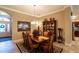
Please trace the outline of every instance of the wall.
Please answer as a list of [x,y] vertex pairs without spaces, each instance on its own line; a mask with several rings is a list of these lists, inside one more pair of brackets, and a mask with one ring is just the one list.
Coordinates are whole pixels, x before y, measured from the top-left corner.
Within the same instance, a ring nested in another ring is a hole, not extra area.
[[[45,18],[50,19],[52,17],[53,18],[54,17],[56,19],[57,23],[57,28],[61,28],[64,29],[64,24],[63,26],[64,22],[64,10],[61,11],[53,14],[52,14],[45,16],[42,17],[38,19],[40,20],[38,21],[42,21],[40,22],[44,21]],[[64,32],[63,30],[63,34],[64,36]],[[41,27],[41,29],[42,29],[42,28]],[[58,31],[57,30],[57,32],[58,32]],[[57,33],[57,35],[58,35],[58,34]]]
[[64,10],[65,12],[63,13],[65,13],[64,17],[65,16],[64,28],[65,32],[65,42],[67,45],[71,45],[72,39],[72,26],[71,13],[71,8],[69,7]]
[[22,39],[22,32],[18,32],[17,29],[17,21],[25,21],[32,22],[30,21],[34,19],[34,17],[23,14],[12,11],[6,9],[0,8],[0,10],[4,11],[5,12],[6,12],[11,15],[12,19],[12,40],[14,41],[20,39]]
[[[70,44],[71,41],[72,41],[72,23],[71,23],[71,15],[70,14],[71,14],[71,10],[70,7],[67,7],[65,10],[62,10],[62,11],[53,14],[50,14],[51,15],[43,16],[43,17],[39,18],[39,21],[44,21],[45,18],[46,18],[48,19],[52,17],[53,18],[54,17],[56,19],[57,22],[57,28],[62,28],[63,29],[63,36],[65,40],[65,44]],[[57,34],[59,34],[57,33]],[[57,31],[58,32],[58,31]]]

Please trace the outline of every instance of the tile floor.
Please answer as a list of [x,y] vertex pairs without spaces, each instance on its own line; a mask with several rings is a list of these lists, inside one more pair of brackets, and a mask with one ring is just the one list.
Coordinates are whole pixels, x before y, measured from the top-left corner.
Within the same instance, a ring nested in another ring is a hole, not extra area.
[[64,49],[63,53],[79,53],[79,37],[75,37],[75,41],[72,41],[70,46],[65,46],[63,47]]
[[[61,53],[79,53],[79,37],[75,37],[75,41],[72,41],[70,44],[72,45],[64,45],[55,43],[55,45],[62,47],[63,47],[63,52]],[[19,42],[22,42],[22,39],[20,39]]]
[[[0,42],[0,53],[20,53],[20,52],[15,43],[14,43],[10,40],[8,41]],[[71,42],[71,46],[69,46],[63,45],[63,53],[79,53],[79,37],[75,37],[75,41],[73,41]]]
[[14,43],[10,40],[8,41],[0,42],[0,53],[20,53],[20,52],[17,47],[15,43]]

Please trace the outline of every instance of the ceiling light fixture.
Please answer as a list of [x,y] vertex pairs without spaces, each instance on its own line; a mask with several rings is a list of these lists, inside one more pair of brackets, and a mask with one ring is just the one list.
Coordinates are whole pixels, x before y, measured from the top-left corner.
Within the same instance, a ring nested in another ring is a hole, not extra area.
[[78,16],[74,15],[73,6],[71,6],[71,19],[74,20],[78,18],[76,17]]
[[73,20],[77,18],[77,16],[75,15],[73,15],[72,11],[71,13],[71,19]]
[[78,17],[74,15],[70,17],[72,18],[71,19],[73,20],[77,18]]
[[30,23],[33,24],[38,25],[38,22],[35,17],[36,15],[36,5],[33,5],[34,11],[34,20]]

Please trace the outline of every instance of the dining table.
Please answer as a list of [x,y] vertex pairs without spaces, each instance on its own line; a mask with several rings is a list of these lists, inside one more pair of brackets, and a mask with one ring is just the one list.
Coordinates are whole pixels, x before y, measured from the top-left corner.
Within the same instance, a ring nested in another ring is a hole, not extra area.
[[32,40],[38,43],[43,43],[41,42],[49,40],[49,37],[43,36],[38,36],[38,38],[31,37],[34,38]]
[[43,51],[41,50],[41,46],[45,41],[49,41],[49,37],[43,36],[38,36],[37,38],[33,37],[32,38],[33,41],[37,43],[35,44],[38,44],[38,47],[37,48],[39,52]]
[[32,40],[38,43],[40,43],[44,41],[49,40],[49,37],[41,35],[37,36],[38,37],[33,37],[33,34],[30,33],[29,35],[31,36]]

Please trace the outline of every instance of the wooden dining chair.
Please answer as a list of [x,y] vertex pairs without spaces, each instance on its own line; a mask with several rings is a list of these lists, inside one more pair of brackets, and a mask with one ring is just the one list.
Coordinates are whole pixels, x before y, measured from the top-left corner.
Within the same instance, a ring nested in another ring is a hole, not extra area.
[[[49,52],[49,48],[50,42],[50,37],[49,40],[43,41],[41,44],[41,46],[42,52],[47,53]],[[44,36],[47,37],[49,37],[48,32],[44,32]]]
[[23,45],[26,46],[26,38],[27,40],[26,35],[23,31],[22,33],[23,41]]
[[34,39],[29,35],[28,38],[29,45],[28,43],[29,47],[29,49],[30,51],[28,52],[32,52],[38,48],[38,44],[34,44],[32,40]]
[[44,53],[48,53],[49,51],[49,40],[44,40],[46,41],[41,42],[41,47],[40,45],[41,48],[41,52]]
[[29,48],[29,44],[28,46],[29,43],[29,40],[28,39],[29,33],[27,31],[26,33],[22,32],[23,39],[23,43],[24,47]]
[[44,53],[52,53],[53,51],[53,36],[51,36],[50,35],[49,40],[42,42],[42,45],[41,45]]
[[49,53],[53,53],[53,44],[54,36],[53,35],[48,38],[50,38],[49,45]]
[[30,33],[26,32],[26,39],[25,37],[26,41],[26,47],[29,48],[29,40],[28,36],[29,38],[29,34]]

